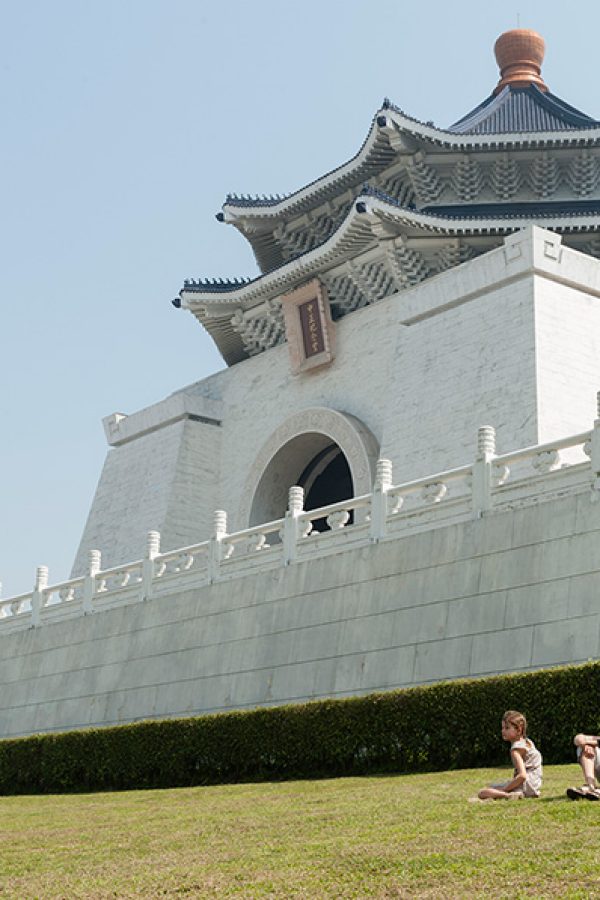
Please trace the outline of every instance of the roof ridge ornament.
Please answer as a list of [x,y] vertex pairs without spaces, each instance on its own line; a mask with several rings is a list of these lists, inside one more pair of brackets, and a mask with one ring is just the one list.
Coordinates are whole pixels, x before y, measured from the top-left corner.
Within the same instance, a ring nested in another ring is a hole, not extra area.
[[500,79],[493,93],[497,95],[508,85],[515,87],[525,87],[535,84],[542,92],[548,92],[548,88],[541,76],[541,68],[545,51],[545,43],[543,38],[536,32],[530,29],[519,29],[506,31],[495,41],[494,50],[496,60],[500,69]]

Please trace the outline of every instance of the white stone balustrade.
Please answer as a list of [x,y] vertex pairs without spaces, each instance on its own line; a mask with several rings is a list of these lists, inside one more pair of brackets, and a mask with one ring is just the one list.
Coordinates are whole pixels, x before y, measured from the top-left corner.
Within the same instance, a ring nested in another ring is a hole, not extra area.
[[432,506],[441,505],[443,500],[444,506],[458,498],[463,499],[468,498],[472,478],[473,466],[464,466],[388,488],[387,496],[389,515],[395,519],[408,518],[413,516],[420,511],[430,511]]
[[0,601],[0,619],[13,619],[26,615],[30,618],[31,610],[32,592],[29,592],[9,598]]
[[150,596],[152,589],[152,585],[155,569],[155,559],[160,555],[160,532],[152,530],[147,533],[146,555],[143,561],[142,568],[142,594],[141,599],[145,599]]
[[370,536],[373,541],[377,541],[385,536],[388,511],[388,493],[392,485],[392,463],[389,459],[380,458],[377,463],[375,483],[371,500],[370,525]]
[[94,601],[103,600],[108,596],[114,593],[126,590],[138,590],[143,581],[143,570],[144,560],[140,560],[121,566],[112,567],[98,572],[95,577],[95,584]]
[[[600,441],[600,419],[597,419],[593,431],[573,435],[550,442],[521,449],[492,457],[492,487],[491,491],[493,504],[501,503],[504,495],[517,488],[535,487],[530,481],[540,476],[560,476],[562,471],[582,467],[596,475],[590,459]],[[597,462],[600,466],[600,452]],[[546,485],[551,486],[552,482],[548,481]]]
[[[350,514],[363,510],[368,514],[371,506],[372,494],[355,497],[319,508],[300,512],[298,516],[299,540],[306,537],[316,538],[318,534],[329,533],[316,531],[313,527],[313,523],[317,520],[325,519],[330,530],[335,531],[346,527],[350,518]],[[357,518],[355,515],[355,524]]]
[[83,609],[84,613],[89,613],[93,611],[93,599],[96,588],[96,577],[101,569],[101,551],[93,549],[88,553],[88,568],[83,587]]
[[[283,561],[284,565],[288,565],[297,557],[297,546],[300,533],[300,517],[303,511],[304,499],[304,489],[300,486],[294,485],[289,488],[288,495],[288,508],[283,523]],[[308,529],[307,533],[312,529]]]
[[[304,489],[296,485],[290,488],[286,517],[228,534],[226,512],[216,510],[211,540],[161,553],[159,532],[148,532],[145,559],[102,570],[100,550],[90,550],[86,576],[48,586],[48,567],[37,567],[34,591],[0,601],[0,633],[39,625],[71,616],[94,613],[112,606],[157,598],[172,590],[237,577],[267,567],[286,566],[314,556],[396,537],[412,527],[431,528],[472,517],[477,518],[517,503],[538,504],[553,491],[591,491],[591,500],[600,499],[600,392],[598,393],[598,413],[593,430],[496,456],[495,431],[490,425],[478,430],[476,459],[473,463],[393,486],[391,460],[379,459],[373,492],[309,511],[304,510]],[[313,522],[325,519],[327,531],[314,531]]]
[[492,464],[496,451],[496,438],[495,429],[491,426],[481,426],[478,431],[477,454],[476,460],[473,466],[472,479],[472,506],[474,514],[477,518],[492,507]]
[[166,582],[170,576],[179,576],[186,573],[207,567],[209,546],[207,541],[201,543],[180,548],[172,552],[162,554],[154,560],[155,564],[153,577],[155,585],[159,578]]
[[279,519],[257,526],[252,527],[226,536],[221,542],[221,570],[229,565],[258,553],[270,550],[274,547],[281,551],[281,539],[280,535],[285,520]]
[[67,604],[81,603],[83,596],[84,578],[79,578],[59,583],[43,589],[42,594],[41,610],[52,608],[62,605]]
[[222,543],[227,534],[227,515],[226,511],[220,510],[215,510],[213,517],[213,535],[209,543],[208,572],[208,579],[211,584],[218,578],[219,570],[222,558]]
[[31,604],[31,618],[33,627],[39,625],[41,620],[41,610],[44,605],[45,599],[44,594],[44,590],[48,585],[48,567],[44,566],[39,566],[36,571],[35,587],[32,595]]

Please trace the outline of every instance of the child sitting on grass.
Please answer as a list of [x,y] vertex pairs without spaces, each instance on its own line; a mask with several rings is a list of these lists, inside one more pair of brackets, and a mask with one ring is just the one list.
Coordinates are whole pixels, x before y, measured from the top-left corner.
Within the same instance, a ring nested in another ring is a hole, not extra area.
[[599,747],[600,737],[591,735],[577,734],[574,739],[574,743],[577,749],[577,757],[585,778],[585,784],[580,788],[568,788],[566,794],[571,800],[587,799],[595,801],[600,799],[600,792],[598,788],[596,779],[600,774],[600,751]]
[[501,732],[503,740],[511,742],[510,752],[514,768],[513,777],[510,781],[498,784],[493,784],[479,791],[477,799],[482,800],[495,799],[517,799],[539,797],[542,781],[542,756],[531,740],[527,738],[526,733],[527,725],[525,715],[512,709],[503,714]]

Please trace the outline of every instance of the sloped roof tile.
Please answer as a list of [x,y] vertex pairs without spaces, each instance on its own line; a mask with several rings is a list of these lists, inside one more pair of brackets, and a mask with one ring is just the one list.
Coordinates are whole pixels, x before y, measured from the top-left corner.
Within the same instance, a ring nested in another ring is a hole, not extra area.
[[493,94],[447,129],[450,133],[461,134],[499,134],[529,132],[552,132],[597,127],[600,123],[549,92],[544,92],[534,85],[523,88],[508,85],[497,95]]

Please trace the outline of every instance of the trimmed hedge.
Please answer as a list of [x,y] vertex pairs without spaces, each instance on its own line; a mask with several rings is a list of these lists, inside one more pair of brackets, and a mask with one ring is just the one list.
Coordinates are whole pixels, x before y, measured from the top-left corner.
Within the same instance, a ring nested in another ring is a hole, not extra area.
[[574,760],[572,739],[576,732],[599,733],[600,662],[593,663],[476,680],[461,680],[340,700],[331,700],[182,719],[147,721],[123,726],[41,735],[0,741],[0,793],[9,794],[159,788],[230,782],[340,776],[373,773],[408,772],[482,766],[508,762],[507,748],[500,738],[500,716],[509,707],[526,713],[530,734],[548,764]]

